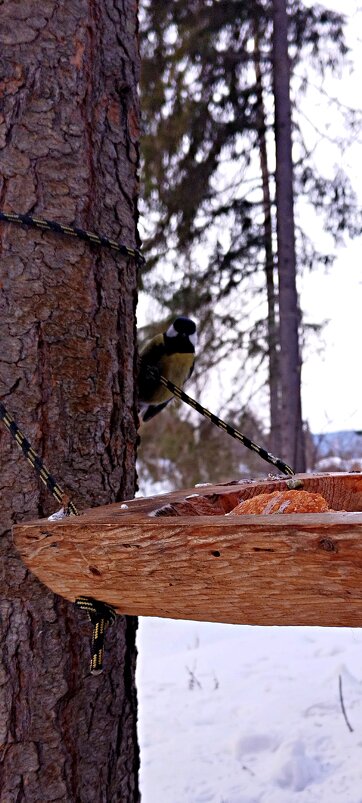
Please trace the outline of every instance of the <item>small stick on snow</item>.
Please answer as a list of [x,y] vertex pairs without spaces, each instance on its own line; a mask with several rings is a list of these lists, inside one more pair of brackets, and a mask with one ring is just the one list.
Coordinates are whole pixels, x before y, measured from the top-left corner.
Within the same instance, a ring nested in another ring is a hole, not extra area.
[[350,732],[353,732],[354,730],[349,721],[346,712],[344,704],[343,694],[342,687],[342,677],[340,673],[339,675],[339,694],[342,712],[347,726]]

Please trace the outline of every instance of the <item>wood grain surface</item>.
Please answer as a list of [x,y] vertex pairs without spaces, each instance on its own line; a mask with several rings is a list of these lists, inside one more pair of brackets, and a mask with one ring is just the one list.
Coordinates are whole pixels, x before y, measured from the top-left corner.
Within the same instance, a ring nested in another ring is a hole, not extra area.
[[[204,486],[146,499],[138,499],[84,511],[82,515],[57,521],[40,520],[14,526],[14,542],[26,566],[44,583],[57,593],[73,601],[80,595],[89,595],[114,605],[119,613],[262,625],[295,625],[362,626],[362,474],[328,474],[322,475],[300,475],[294,479],[273,478],[262,481],[243,481],[231,485]],[[336,512],[312,514],[225,516],[240,500],[259,493],[289,487],[292,482],[306,490],[321,493]]]

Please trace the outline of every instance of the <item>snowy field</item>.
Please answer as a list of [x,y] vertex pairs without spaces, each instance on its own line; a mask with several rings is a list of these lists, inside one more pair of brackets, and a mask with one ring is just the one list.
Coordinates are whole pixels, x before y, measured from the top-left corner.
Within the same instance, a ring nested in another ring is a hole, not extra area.
[[[143,618],[140,622],[138,676],[142,803],[297,803],[362,803],[362,631],[349,629],[293,628],[262,628]],[[354,732],[349,730],[342,712],[339,691],[339,675],[342,679],[342,693],[347,717]]]

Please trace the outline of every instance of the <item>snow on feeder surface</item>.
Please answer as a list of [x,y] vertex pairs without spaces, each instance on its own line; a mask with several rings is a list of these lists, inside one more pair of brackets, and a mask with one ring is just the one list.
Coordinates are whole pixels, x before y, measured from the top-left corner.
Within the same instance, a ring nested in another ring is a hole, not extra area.
[[[362,473],[299,475],[293,478],[271,477],[264,480],[244,480],[222,485],[208,485],[148,498],[141,498],[84,511],[80,516],[51,521],[43,519],[14,526],[14,543],[26,565],[48,588],[72,601],[81,595],[91,596],[114,606],[119,613],[259,625],[295,625],[362,626]],[[312,512],[289,512],[301,491],[322,497],[321,507],[312,506]],[[229,515],[241,502],[253,499],[252,508],[240,515]],[[261,494],[269,494],[268,511],[261,512],[260,502],[254,498]],[[279,498],[279,513],[270,495],[281,491],[285,494]]]

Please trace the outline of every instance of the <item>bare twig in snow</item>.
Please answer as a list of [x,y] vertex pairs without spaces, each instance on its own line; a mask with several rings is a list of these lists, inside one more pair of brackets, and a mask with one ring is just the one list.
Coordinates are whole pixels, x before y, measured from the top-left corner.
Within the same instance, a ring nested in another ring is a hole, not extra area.
[[344,704],[342,685],[342,677],[340,673],[339,675],[339,694],[341,706],[341,708],[346,724],[350,732],[353,732],[354,730],[349,721],[346,712]]
[[193,690],[196,686],[200,689],[202,689],[202,686],[195,674],[195,666],[193,670],[189,669],[186,665],[186,669],[189,674],[189,678],[188,685],[189,690]]

